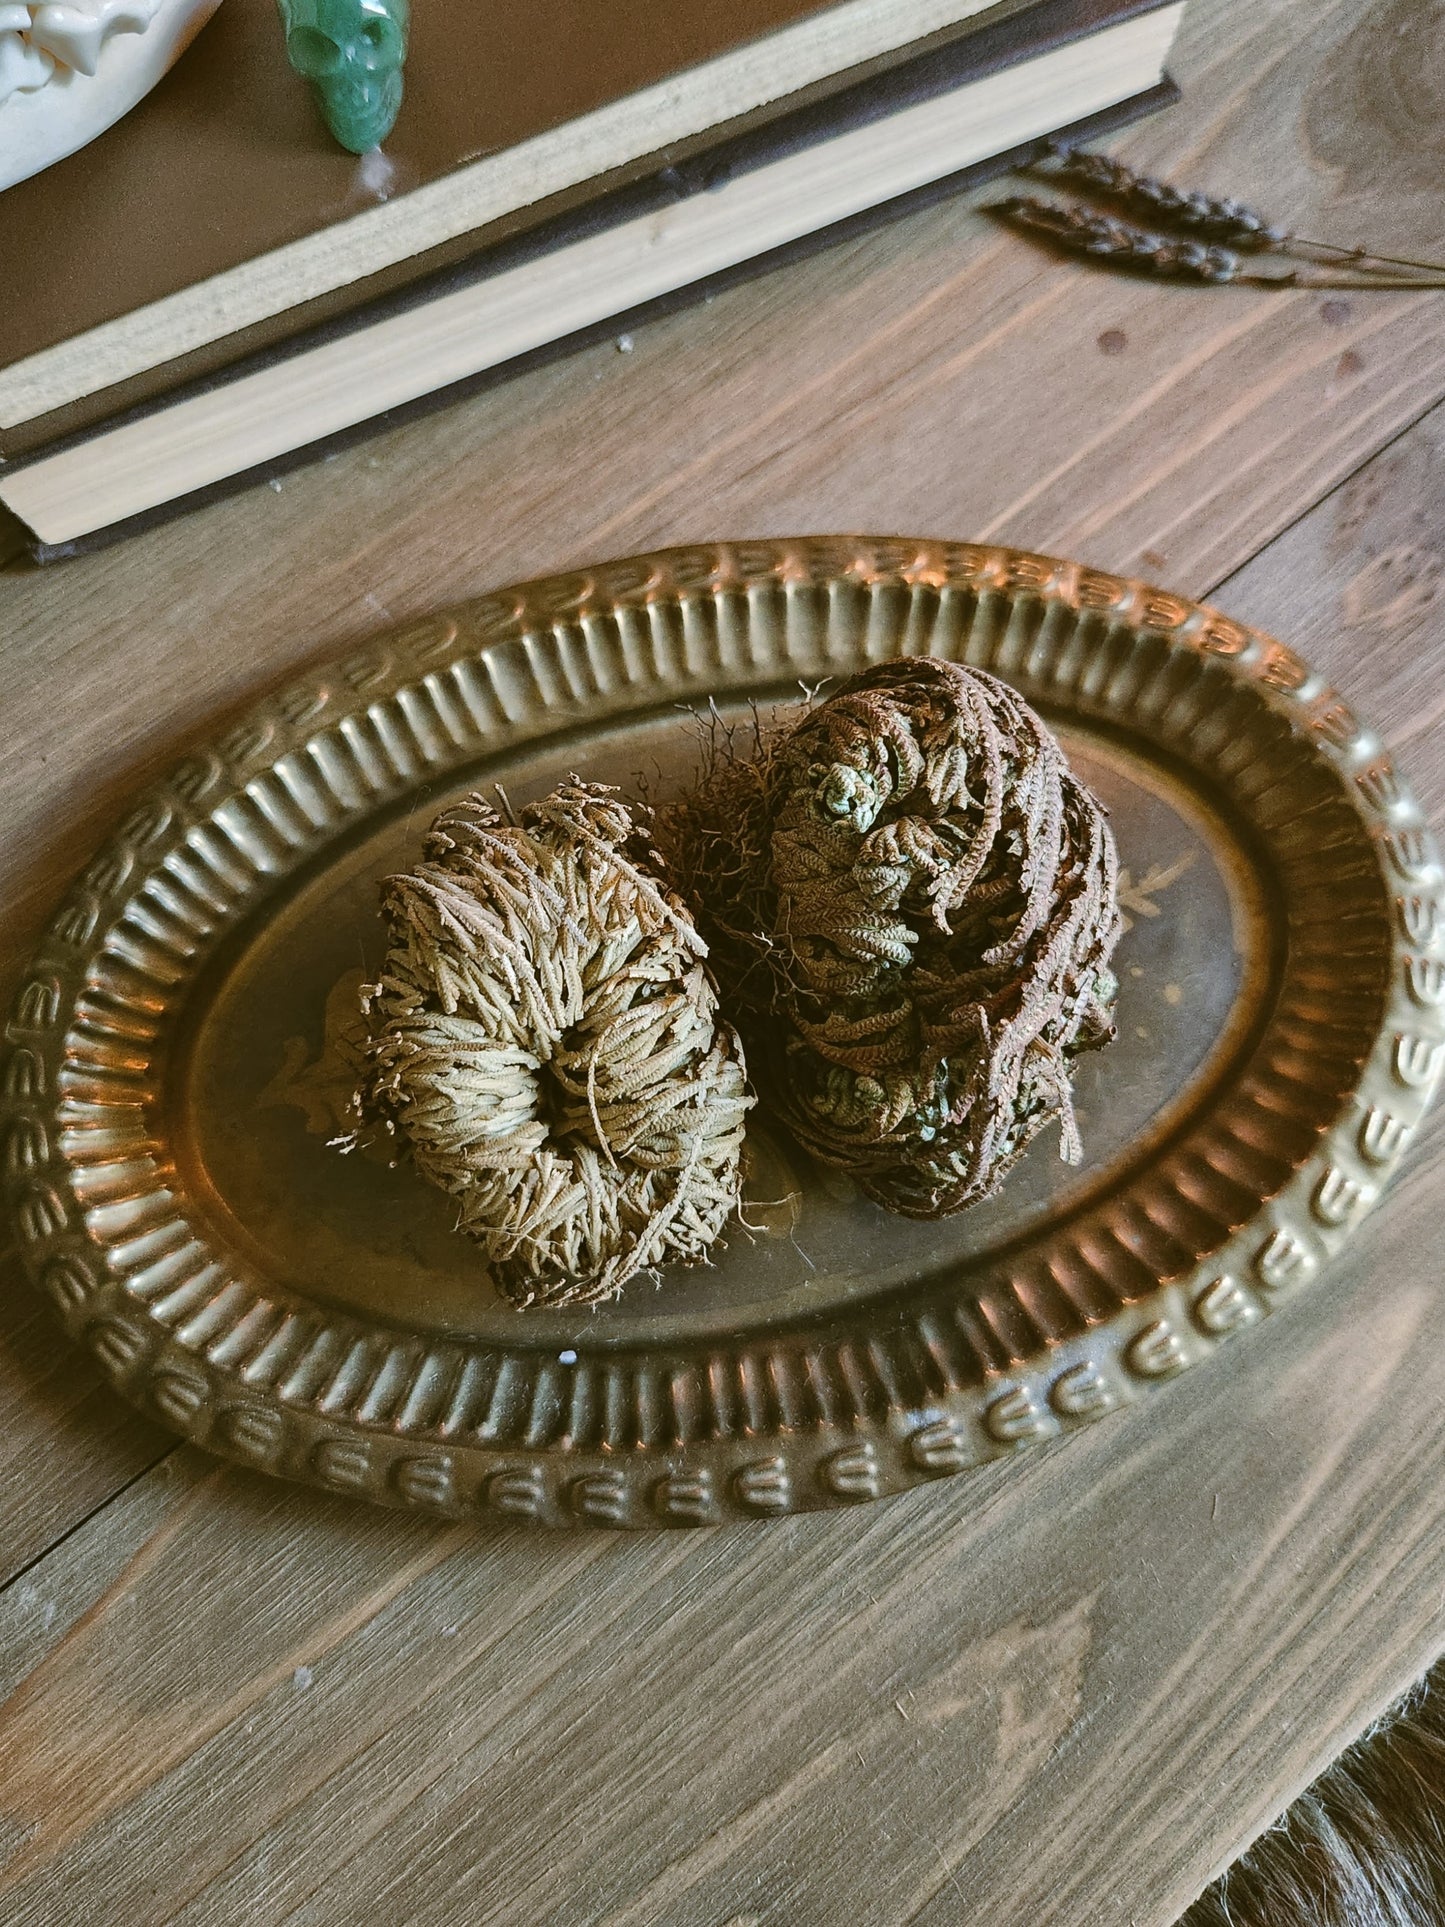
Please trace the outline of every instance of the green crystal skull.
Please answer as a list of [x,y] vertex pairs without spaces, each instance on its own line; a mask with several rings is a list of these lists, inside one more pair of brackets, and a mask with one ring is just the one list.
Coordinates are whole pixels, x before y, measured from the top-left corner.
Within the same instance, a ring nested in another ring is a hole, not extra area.
[[277,0],[286,34],[287,55],[294,68],[311,82],[321,112],[334,138],[351,152],[362,154],[378,146],[392,130],[401,104],[409,19],[409,0]]

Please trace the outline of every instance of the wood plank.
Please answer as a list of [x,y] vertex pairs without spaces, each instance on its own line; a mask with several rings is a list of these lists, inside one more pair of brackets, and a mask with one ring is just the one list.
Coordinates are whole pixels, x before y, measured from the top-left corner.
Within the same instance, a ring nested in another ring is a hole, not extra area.
[[48,1308],[24,1281],[15,1250],[0,1251],[0,1411],[6,1416],[0,1430],[0,1590],[77,1523],[172,1450],[174,1439],[121,1402],[104,1382],[99,1369],[64,1340]]
[[[865,1512],[645,1542],[443,1531],[270,1485],[181,1451],[131,1484],[151,1445],[16,1298],[0,1502],[0,1550],[72,1534],[0,1599],[0,1789],[0,1914],[9,1920],[350,1922],[362,1911],[414,1921],[781,1923],[1027,1919],[1164,1923],[1442,1643],[1440,1310],[1429,1269],[1445,1135],[1438,1121],[1345,1265],[1232,1359],[1057,1450]],[[603,552],[710,535],[873,524],[1000,535],[1203,588],[1255,555],[1220,597],[1299,642],[1391,736],[1432,806],[1445,804],[1439,673],[1426,654],[1438,595],[1442,417],[1431,417],[1260,555],[1260,546],[1445,391],[1444,303],[1181,293],[1061,269],[947,207],[589,355],[139,541],[51,572],[5,574],[0,971],[13,969],[70,870],[136,783],[228,708],[322,651],[442,600]],[[1134,154],[1215,186],[1259,195],[1302,227],[1420,250],[1443,243],[1427,167],[1445,133],[1385,98],[1377,51],[1387,27],[1410,54],[1409,6],[1194,0],[1179,63],[1190,107],[1129,137]]]
[[112,1577],[165,1520],[179,1483],[192,1482],[214,1468],[209,1458],[168,1441],[164,1458],[108,1499],[102,1531],[74,1531],[21,1571],[0,1593],[0,1701],[4,1701],[45,1656],[66,1640]]
[[1330,495],[1266,551],[1219,588],[1219,597],[1241,620],[1289,635],[1292,645],[1353,693],[1368,712],[1390,717],[1400,758],[1433,822],[1445,825],[1445,759],[1438,736],[1445,717],[1445,658],[1440,621],[1445,610],[1445,408],[1437,408]]

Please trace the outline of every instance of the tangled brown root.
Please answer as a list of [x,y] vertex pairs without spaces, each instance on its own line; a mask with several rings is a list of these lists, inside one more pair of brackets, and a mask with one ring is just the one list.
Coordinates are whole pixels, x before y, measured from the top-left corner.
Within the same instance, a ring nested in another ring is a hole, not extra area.
[[362,993],[371,1031],[359,1111],[395,1132],[422,1175],[458,1198],[460,1227],[484,1246],[497,1284],[518,1306],[591,1302],[611,1297],[635,1274],[673,1260],[703,1259],[738,1202],[747,1090],[741,1045],[718,1011],[704,944],[683,904],[661,882],[655,857],[627,809],[610,790],[573,779],[511,821],[477,795],[442,812],[426,839],[422,864],[383,886],[390,941],[379,982]]
[[1115,846],[1101,807],[1068,768],[1057,742],[1023,701],[994,677],[934,658],[887,661],[861,674],[780,736],[759,735],[747,755],[716,733],[702,781],[660,823],[666,854],[710,941],[715,968],[773,1105],[809,1152],[851,1173],[876,1201],[915,1218],[948,1215],[993,1192],[1033,1138],[1056,1118],[1066,1160],[1081,1155],[1068,1078],[1072,1056],[1110,1039],[1116,983],[1108,964],[1119,932]]

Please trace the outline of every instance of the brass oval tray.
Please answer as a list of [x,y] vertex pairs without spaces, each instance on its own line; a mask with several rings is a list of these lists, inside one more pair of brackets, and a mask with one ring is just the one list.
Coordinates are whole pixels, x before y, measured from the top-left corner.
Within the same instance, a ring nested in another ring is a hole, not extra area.
[[[196,1442],[259,1467],[392,1503],[562,1523],[672,1525],[856,1503],[1088,1424],[1209,1355],[1307,1283],[1373,1201],[1425,1107],[1445,1055],[1445,892],[1420,812],[1379,741],[1290,649],[1187,600],[1065,562],[1004,549],[843,537],[696,548],[638,558],[492,595],[394,634],[275,696],[144,797],[81,878],[51,927],[10,1015],[1,1127],[7,1188],[30,1271],[126,1396]],[[882,657],[929,650],[1002,674],[1047,716],[1112,812],[1124,871],[1119,1041],[1081,1063],[1076,1091],[1087,1161],[1073,1170],[1041,1139],[998,1197],[942,1225],[892,1219],[756,1122],[746,1216],[715,1267],[640,1281],[601,1310],[515,1313],[492,1290],[474,1248],[452,1231],[448,1203],[406,1170],[336,1154],[358,983],[379,955],[376,880],[408,859],[445,798],[499,779],[518,802],[571,771],[660,789],[696,755],[696,708],[740,716]]]

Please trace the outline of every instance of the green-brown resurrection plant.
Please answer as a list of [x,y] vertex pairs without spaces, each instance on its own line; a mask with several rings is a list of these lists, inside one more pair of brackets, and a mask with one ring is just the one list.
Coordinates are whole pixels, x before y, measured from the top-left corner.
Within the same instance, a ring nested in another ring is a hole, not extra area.
[[995,677],[934,658],[908,658],[868,669],[779,735],[760,732],[747,755],[716,730],[699,785],[658,817],[659,842],[708,939],[723,995],[743,1031],[763,1094],[810,1153],[850,1173],[877,1203],[921,1219],[951,1214],[994,1191],[1031,1141],[1056,1119],[1066,1160],[1080,1156],[1069,1083],[1071,1058],[1110,1039],[1117,984],[1108,965],[1119,933],[1116,850],[1102,808],[1070,771],[1055,739],[1023,701]]
[[382,886],[390,941],[378,983],[362,991],[370,1030],[365,1081],[356,1103],[365,1128],[389,1130],[423,1176],[458,1199],[458,1227],[482,1243],[498,1287],[519,1306],[594,1302],[614,1296],[629,1277],[671,1261],[701,1261],[737,1206],[747,1093],[742,1047],[719,1013],[702,941],[684,905],[667,889],[640,823],[609,788],[572,779],[515,817],[476,795],[442,812],[426,838],[421,864]]

